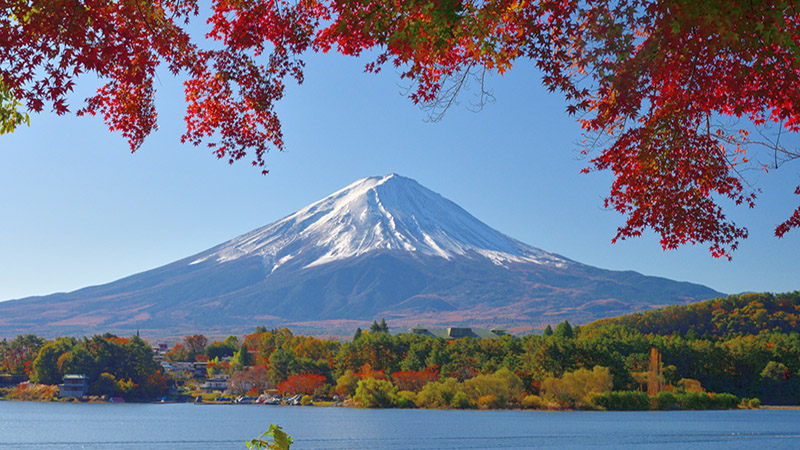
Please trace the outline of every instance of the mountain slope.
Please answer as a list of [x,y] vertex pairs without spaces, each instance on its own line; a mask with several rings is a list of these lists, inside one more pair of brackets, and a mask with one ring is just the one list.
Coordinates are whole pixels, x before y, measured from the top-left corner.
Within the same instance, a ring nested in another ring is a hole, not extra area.
[[30,332],[48,335],[102,332],[131,333],[138,329],[148,336],[177,336],[190,332],[240,333],[259,325],[276,326],[290,324],[298,330],[350,334],[357,323],[385,316],[396,328],[415,324],[526,327],[568,319],[578,323],[665,305],[686,303],[721,295],[706,287],[627,272],[607,271],[582,264],[523,243],[490,228],[452,202],[418,184],[413,180],[393,174],[363,179],[287,217],[191,257],[117,281],[72,292],[0,303],[0,337]]
[[797,331],[800,320],[800,291],[784,293],[750,293],[727,296],[688,305],[676,305],[649,311],[607,319],[602,319],[587,325],[593,328],[608,324],[628,326],[644,334],[670,335],[677,334],[686,335],[691,329],[696,336],[707,335],[725,338],[731,338],[737,336],[756,335],[766,332],[780,332],[788,334]]

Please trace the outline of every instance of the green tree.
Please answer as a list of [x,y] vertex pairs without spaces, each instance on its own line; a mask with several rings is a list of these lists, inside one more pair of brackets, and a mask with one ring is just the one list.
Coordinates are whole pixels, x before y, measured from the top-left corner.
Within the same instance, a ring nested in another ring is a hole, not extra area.
[[54,341],[47,343],[41,348],[37,357],[33,362],[32,369],[31,380],[36,383],[53,385],[61,383],[64,374],[59,370],[58,363],[59,358],[64,354],[70,351],[75,346],[76,342],[74,338],[59,338]]
[[113,374],[105,372],[100,374],[99,378],[89,386],[89,394],[99,396],[103,395],[112,396],[118,395],[120,392],[119,384]]
[[389,380],[380,380],[372,378],[368,378],[359,381],[354,395],[355,401],[363,407],[372,408],[387,408],[396,406],[397,389]]
[[370,327],[370,332],[373,333],[389,333],[389,328],[384,318],[382,318],[379,324],[377,321],[373,321],[373,323]]
[[248,350],[246,346],[242,345],[234,354],[231,360],[231,366],[240,369],[250,366],[254,365],[254,358]]
[[553,335],[557,337],[568,338],[573,338],[573,330],[571,326],[567,320],[557,325]]
[[205,347],[204,354],[211,360],[218,358],[232,357],[239,348],[238,341],[234,336],[232,340],[226,339],[225,342],[215,342]]
[[553,330],[550,324],[548,324],[544,330],[542,335],[545,336],[552,336],[553,334]]
[[269,357],[269,379],[273,385],[277,385],[286,380],[297,371],[298,363],[294,354],[278,347]]

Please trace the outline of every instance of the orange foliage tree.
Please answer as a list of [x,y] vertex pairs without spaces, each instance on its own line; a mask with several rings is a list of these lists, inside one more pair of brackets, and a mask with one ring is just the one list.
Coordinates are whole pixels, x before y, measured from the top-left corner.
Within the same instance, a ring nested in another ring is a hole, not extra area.
[[296,394],[312,395],[316,390],[324,385],[326,381],[326,376],[315,374],[302,374],[292,376],[278,386],[278,391],[281,396]]
[[405,390],[417,392],[421,390],[427,383],[435,381],[438,379],[438,367],[429,367],[422,371],[399,371],[391,374],[392,380],[399,390]]

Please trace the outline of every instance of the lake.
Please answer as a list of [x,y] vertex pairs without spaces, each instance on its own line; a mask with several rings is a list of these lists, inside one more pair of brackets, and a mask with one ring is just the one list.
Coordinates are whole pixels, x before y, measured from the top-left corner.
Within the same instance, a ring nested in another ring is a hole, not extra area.
[[800,449],[800,410],[691,411],[671,412],[591,412],[376,410],[324,407],[290,407],[255,405],[111,404],[0,402],[0,449],[112,449],[116,450],[141,449],[173,450],[180,449],[245,449],[245,441],[257,437],[272,423],[280,425],[295,439],[292,449],[366,449],[375,450],[406,449],[537,449],[589,448],[774,449]]

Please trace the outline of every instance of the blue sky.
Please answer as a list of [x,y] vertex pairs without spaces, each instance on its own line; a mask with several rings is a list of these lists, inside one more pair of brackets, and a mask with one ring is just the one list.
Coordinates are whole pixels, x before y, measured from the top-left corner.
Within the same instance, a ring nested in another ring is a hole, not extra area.
[[[489,79],[497,101],[477,113],[468,110],[469,94],[438,123],[425,122],[426,115],[403,96],[399,77],[390,69],[379,75],[363,74],[363,61],[332,55],[310,55],[304,85],[291,87],[277,109],[283,122],[287,151],[266,156],[271,174],[263,176],[245,161],[231,166],[215,158],[206,148],[179,144],[183,124],[182,85],[165,73],[158,79],[159,130],[133,155],[120,135],[109,133],[100,119],[42,114],[31,116],[31,126],[0,137],[0,300],[59,292],[107,282],[183,258],[285,216],[360,178],[394,172],[414,179],[455,202],[491,226],[519,240],[587,264],[700,283],[723,292],[762,291],[780,292],[800,289],[796,256],[800,247],[800,229],[779,240],[773,237],[774,226],[788,217],[800,201],[792,192],[800,182],[797,163],[770,173],[747,172],[748,179],[762,190],[756,209],[728,208],[728,214],[750,230],[751,238],[743,242],[732,262],[712,258],[704,245],[664,253],[653,234],[613,245],[609,242],[624,218],[601,207],[612,177],[606,173],[579,174],[588,163],[573,151],[581,137],[578,125],[566,113],[560,95],[546,92],[531,65],[518,65],[509,73]],[[83,83],[71,104],[76,110],[95,85]]]

